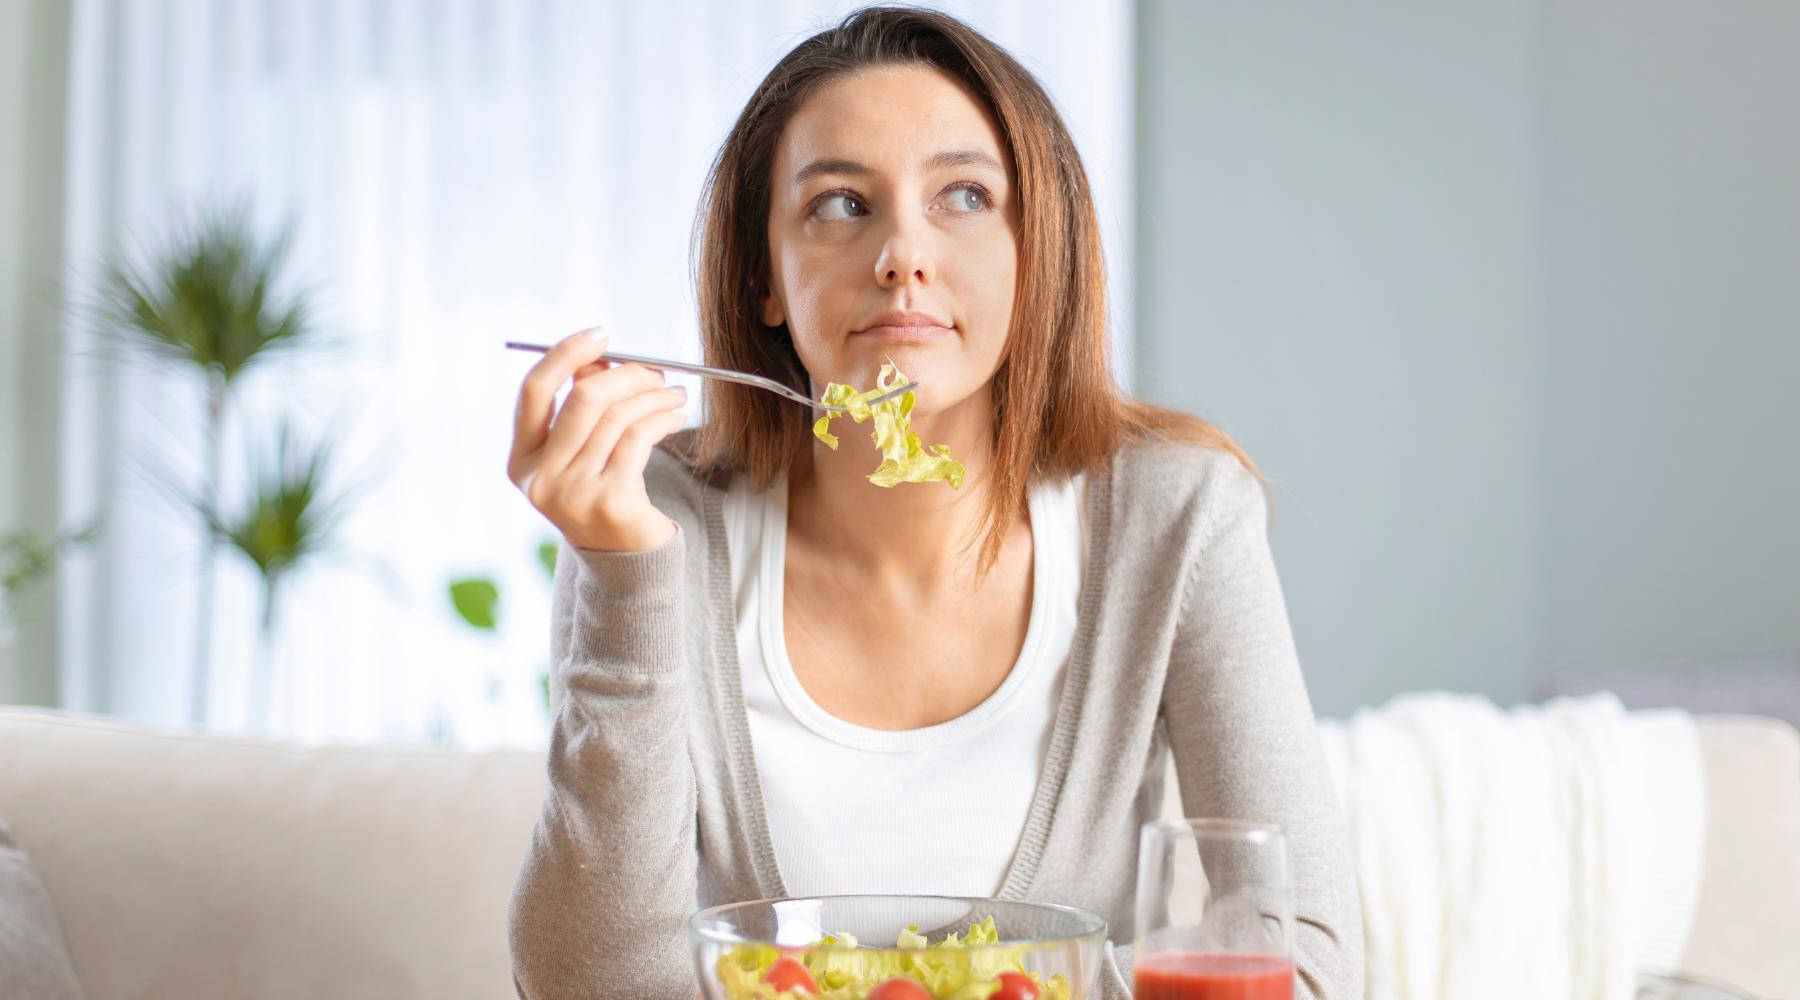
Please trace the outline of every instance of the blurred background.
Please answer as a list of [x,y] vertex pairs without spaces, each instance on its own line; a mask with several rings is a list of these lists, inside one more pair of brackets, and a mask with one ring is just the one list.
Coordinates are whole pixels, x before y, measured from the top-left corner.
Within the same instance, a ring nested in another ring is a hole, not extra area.
[[[688,252],[694,206],[711,155],[755,83],[784,51],[855,4],[694,0],[651,5],[540,0],[0,0],[0,700],[301,740],[537,746],[544,739],[550,531],[503,478],[513,396],[530,359],[500,348],[604,322],[621,350],[697,358]],[[1274,483],[1274,547],[1316,709],[1336,717],[1409,690],[1467,690],[1507,703],[1606,686],[1632,701],[1800,718],[1800,200],[1800,4],[1509,0],[1481,5],[989,0],[941,4],[1010,48],[1051,90],[1082,148],[1105,229],[1120,374],[1138,394],[1209,417],[1235,435]],[[232,336],[204,346],[186,334],[209,321]]]

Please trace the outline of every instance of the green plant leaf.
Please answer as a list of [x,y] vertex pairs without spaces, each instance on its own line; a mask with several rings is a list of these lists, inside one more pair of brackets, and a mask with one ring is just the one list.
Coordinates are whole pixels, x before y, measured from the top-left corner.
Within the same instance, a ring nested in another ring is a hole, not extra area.
[[50,544],[33,534],[23,532],[0,538],[0,592],[9,595],[24,588],[26,584],[49,573],[54,564],[54,551]]
[[122,343],[155,360],[201,368],[229,387],[238,376],[278,352],[314,339],[312,295],[303,291],[277,297],[291,238],[286,230],[265,241],[255,232],[247,206],[207,212],[180,226],[164,246],[135,262],[120,260],[110,266],[100,292],[100,313]]
[[539,544],[537,551],[538,558],[547,575],[553,579],[558,555],[558,543],[552,539],[547,539]]
[[450,598],[459,616],[472,627],[488,631],[495,630],[497,625],[498,588],[492,580],[485,578],[466,578],[451,582],[449,589]]
[[251,490],[241,507],[230,511],[202,510],[220,540],[252,561],[269,587],[324,546],[343,515],[346,497],[325,498],[323,489],[333,455],[329,443],[321,440],[309,447],[300,443],[290,424],[284,421],[277,428],[275,446],[271,451],[253,450],[249,462],[252,472]]
[[90,543],[99,535],[99,520],[94,520],[84,528],[45,539],[30,531],[11,532],[0,537],[0,592],[10,599],[34,581],[49,574],[55,567],[59,554],[66,550]]

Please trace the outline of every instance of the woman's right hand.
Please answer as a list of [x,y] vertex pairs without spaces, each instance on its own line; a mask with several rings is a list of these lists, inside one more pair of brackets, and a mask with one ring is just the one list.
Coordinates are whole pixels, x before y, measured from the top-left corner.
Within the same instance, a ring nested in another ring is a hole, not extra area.
[[[570,335],[552,347],[524,377],[518,400],[507,476],[576,548],[615,552],[644,551],[658,547],[676,535],[676,523],[649,502],[643,473],[654,445],[685,425],[686,388],[665,386],[661,372],[629,364],[611,368],[601,360],[607,337],[597,328]],[[576,382],[559,411],[554,404],[557,390],[572,376]]]

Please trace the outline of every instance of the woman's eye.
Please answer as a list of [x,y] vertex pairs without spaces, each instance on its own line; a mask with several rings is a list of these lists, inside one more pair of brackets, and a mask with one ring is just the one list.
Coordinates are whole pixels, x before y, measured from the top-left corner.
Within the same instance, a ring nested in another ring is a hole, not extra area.
[[954,212],[980,212],[990,207],[986,193],[978,187],[966,185],[955,188],[948,194],[948,208]]
[[866,208],[858,198],[846,193],[834,193],[826,196],[817,203],[814,210],[817,216],[824,219],[835,220],[854,218],[866,214]]

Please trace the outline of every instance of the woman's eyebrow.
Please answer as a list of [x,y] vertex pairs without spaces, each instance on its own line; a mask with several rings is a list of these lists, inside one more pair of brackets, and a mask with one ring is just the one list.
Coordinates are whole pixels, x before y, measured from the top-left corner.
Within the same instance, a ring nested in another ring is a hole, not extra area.
[[1002,164],[990,154],[979,150],[967,149],[937,153],[924,163],[927,170],[969,166],[985,166],[1000,172],[1004,170]]
[[800,169],[793,178],[793,184],[797,186],[816,176],[831,174],[838,175],[864,176],[874,172],[871,167],[846,159],[824,159],[813,161]]
[[[792,183],[797,186],[816,176],[831,175],[866,176],[875,172],[871,167],[853,160],[837,158],[816,160],[806,165],[796,172]],[[938,152],[924,162],[925,169],[931,170],[967,166],[983,166],[999,171],[1005,170],[1000,162],[990,154],[979,150],[967,149]]]

